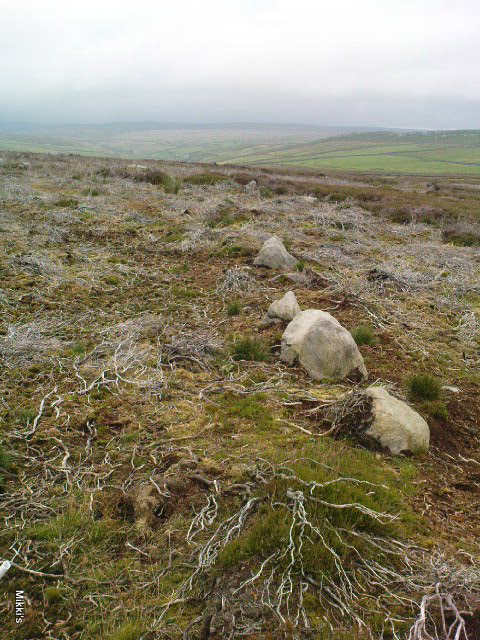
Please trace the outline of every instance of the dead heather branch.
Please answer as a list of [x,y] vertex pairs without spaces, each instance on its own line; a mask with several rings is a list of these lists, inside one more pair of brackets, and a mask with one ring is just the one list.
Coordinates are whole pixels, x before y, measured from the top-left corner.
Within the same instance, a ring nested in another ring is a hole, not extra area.
[[[223,637],[238,638],[253,630],[262,634],[275,623],[294,630],[294,637],[300,637],[312,627],[304,605],[305,593],[310,593],[332,612],[333,619],[347,619],[360,628],[365,626],[365,616],[372,611],[380,612],[391,627],[394,638],[399,638],[395,624],[406,621],[392,611],[400,605],[407,610],[415,607],[415,594],[428,591],[438,578],[438,572],[425,565],[426,552],[387,535],[369,532],[368,527],[358,528],[332,525],[329,518],[314,516],[319,506],[328,511],[356,511],[377,524],[372,530],[378,531],[396,519],[396,514],[379,511],[358,502],[341,502],[342,491],[335,492],[337,499],[332,501],[331,487],[344,485],[365,486],[373,494],[380,485],[350,477],[335,477],[324,482],[301,480],[289,466],[274,466],[260,459],[256,473],[257,495],[249,496],[242,507],[208,533],[218,516],[220,493],[211,494],[205,506],[193,517],[186,540],[191,545],[198,534],[207,540],[197,544],[196,562],[193,571],[165,604],[156,623],[160,623],[169,609],[188,600],[205,582],[204,576],[211,570],[218,572],[217,563],[224,549],[245,531],[260,505],[266,505],[273,512],[281,512],[280,521],[287,523],[286,536],[281,546],[270,553],[245,577],[244,572],[217,578],[213,597],[223,601],[222,612],[214,609],[208,625]],[[318,570],[318,575],[306,569],[306,561],[312,545],[318,545],[326,555],[331,571]],[[284,487],[284,491],[275,491],[273,497],[262,494],[262,487],[274,481]],[[409,640],[425,640],[433,636],[416,635]],[[441,636],[442,640],[451,640],[454,636]],[[415,628],[422,628],[423,617]],[[425,602],[430,603],[429,595]]]
[[[87,394],[95,388],[112,385],[118,386],[122,383],[135,385],[140,390],[155,396],[162,396],[166,384],[162,367],[161,353],[157,345],[154,349],[150,343],[138,341],[157,330],[157,321],[153,316],[146,315],[109,328],[105,331],[103,340],[88,354],[74,365],[76,377],[81,381],[82,387],[79,394]],[[86,377],[93,377],[93,381],[87,382]]]
[[456,328],[458,338],[463,343],[470,346],[477,344],[480,333],[480,323],[475,312],[471,311],[465,311],[461,317]]
[[50,276],[54,276],[58,277],[62,275],[63,269],[61,266],[53,262],[48,256],[40,254],[26,254],[24,255],[14,257],[10,262],[13,267],[19,270],[33,275]]
[[[65,344],[56,337],[52,336],[52,325],[47,321],[37,321],[32,323],[8,325],[6,336],[0,336],[0,358],[6,366],[17,366],[22,365],[26,366],[32,363],[43,361],[61,349]],[[57,331],[61,327],[56,327]]]
[[183,360],[189,360],[198,364],[202,369],[206,370],[213,357],[223,349],[224,345],[223,341],[215,330],[206,328],[206,329],[189,330],[184,326],[175,329],[175,332],[170,328],[166,330],[162,348],[162,352],[165,362],[170,363]]
[[189,230],[185,234],[179,245],[179,248],[182,253],[191,254],[211,248],[213,244],[212,234],[211,230],[203,226],[199,226]]
[[244,268],[239,267],[235,267],[227,270],[222,278],[218,281],[216,292],[223,295],[234,293],[232,294],[257,290],[261,287],[260,286],[256,279],[249,274]]

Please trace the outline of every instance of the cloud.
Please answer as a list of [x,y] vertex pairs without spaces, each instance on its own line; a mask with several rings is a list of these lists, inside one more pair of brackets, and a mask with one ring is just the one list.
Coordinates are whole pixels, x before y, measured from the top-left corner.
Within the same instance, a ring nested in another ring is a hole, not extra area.
[[0,71],[2,82],[0,118],[49,121],[168,120],[205,121],[264,120],[411,127],[477,127],[480,102],[479,37],[480,6],[468,0],[453,3],[441,0],[338,0],[334,2],[322,0],[180,0],[174,2],[139,0],[32,1],[3,0],[0,27]]

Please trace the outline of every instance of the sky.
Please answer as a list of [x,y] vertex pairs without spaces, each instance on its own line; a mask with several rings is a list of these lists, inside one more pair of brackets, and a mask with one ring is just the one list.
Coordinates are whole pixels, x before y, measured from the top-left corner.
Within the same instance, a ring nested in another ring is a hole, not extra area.
[[417,128],[480,128],[480,2],[473,0],[245,0],[0,0],[0,121],[55,123],[91,123],[151,120],[165,122],[262,122]]

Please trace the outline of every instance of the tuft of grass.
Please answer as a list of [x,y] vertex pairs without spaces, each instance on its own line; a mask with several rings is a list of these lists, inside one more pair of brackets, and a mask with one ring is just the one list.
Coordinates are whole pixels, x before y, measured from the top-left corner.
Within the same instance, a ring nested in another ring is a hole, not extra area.
[[441,384],[439,380],[429,374],[416,374],[407,379],[407,386],[410,397],[415,400],[435,400],[439,399],[441,392]]
[[6,471],[10,470],[13,466],[13,459],[10,453],[5,449],[3,445],[0,444],[0,470],[6,470]]
[[269,357],[269,352],[265,343],[261,340],[254,337],[243,337],[235,342],[232,348],[233,359],[239,361],[243,360],[250,361],[266,361]]
[[352,336],[358,346],[364,345],[373,346],[376,342],[376,338],[373,331],[370,326],[362,325],[352,331]]
[[[144,629],[140,622],[135,621],[131,621],[121,625],[121,626],[108,635],[108,640],[140,640],[144,631]],[[104,638],[107,640],[107,637]]]
[[61,198],[56,201],[53,206],[60,208],[72,208],[77,207],[79,203],[77,199],[73,198],[69,198],[65,197],[66,198]]
[[430,415],[436,418],[444,420],[448,420],[449,415],[447,406],[444,401],[440,400],[429,400],[422,403],[422,409]]
[[242,309],[242,305],[239,302],[235,301],[231,303],[230,303],[227,308],[227,315],[230,316],[235,316],[240,314]]
[[302,259],[298,261],[295,266],[296,270],[300,272],[303,272],[305,267],[305,260]]
[[270,187],[266,186],[261,186],[260,189],[260,194],[262,198],[273,198],[275,194],[274,193]]
[[14,463],[13,458],[9,452],[0,444],[0,488],[1,490],[5,483],[5,479],[1,472],[4,471],[10,471],[14,468]]
[[193,299],[199,296],[200,294],[199,292],[191,288],[174,285],[171,291],[173,296],[178,298],[189,299]]
[[164,189],[165,193],[176,194],[179,192],[182,183],[176,178],[160,170],[151,170],[147,170],[141,173],[129,174],[125,176],[137,182],[146,182]]
[[182,182],[189,184],[197,186],[209,186],[217,184],[221,182],[228,181],[229,177],[221,174],[215,173],[199,173],[184,177]]

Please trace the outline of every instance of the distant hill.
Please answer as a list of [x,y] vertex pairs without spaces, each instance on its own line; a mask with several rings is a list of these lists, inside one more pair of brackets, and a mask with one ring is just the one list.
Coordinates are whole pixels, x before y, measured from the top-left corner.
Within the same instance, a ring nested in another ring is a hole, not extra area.
[[480,130],[432,131],[369,128],[365,127],[334,127],[297,124],[249,123],[206,123],[116,122],[118,123],[47,125],[28,123],[0,123],[0,150],[31,151],[121,157],[136,159],[146,158],[179,161],[229,163],[256,165],[273,165],[336,170],[437,175],[446,174],[480,174]]

